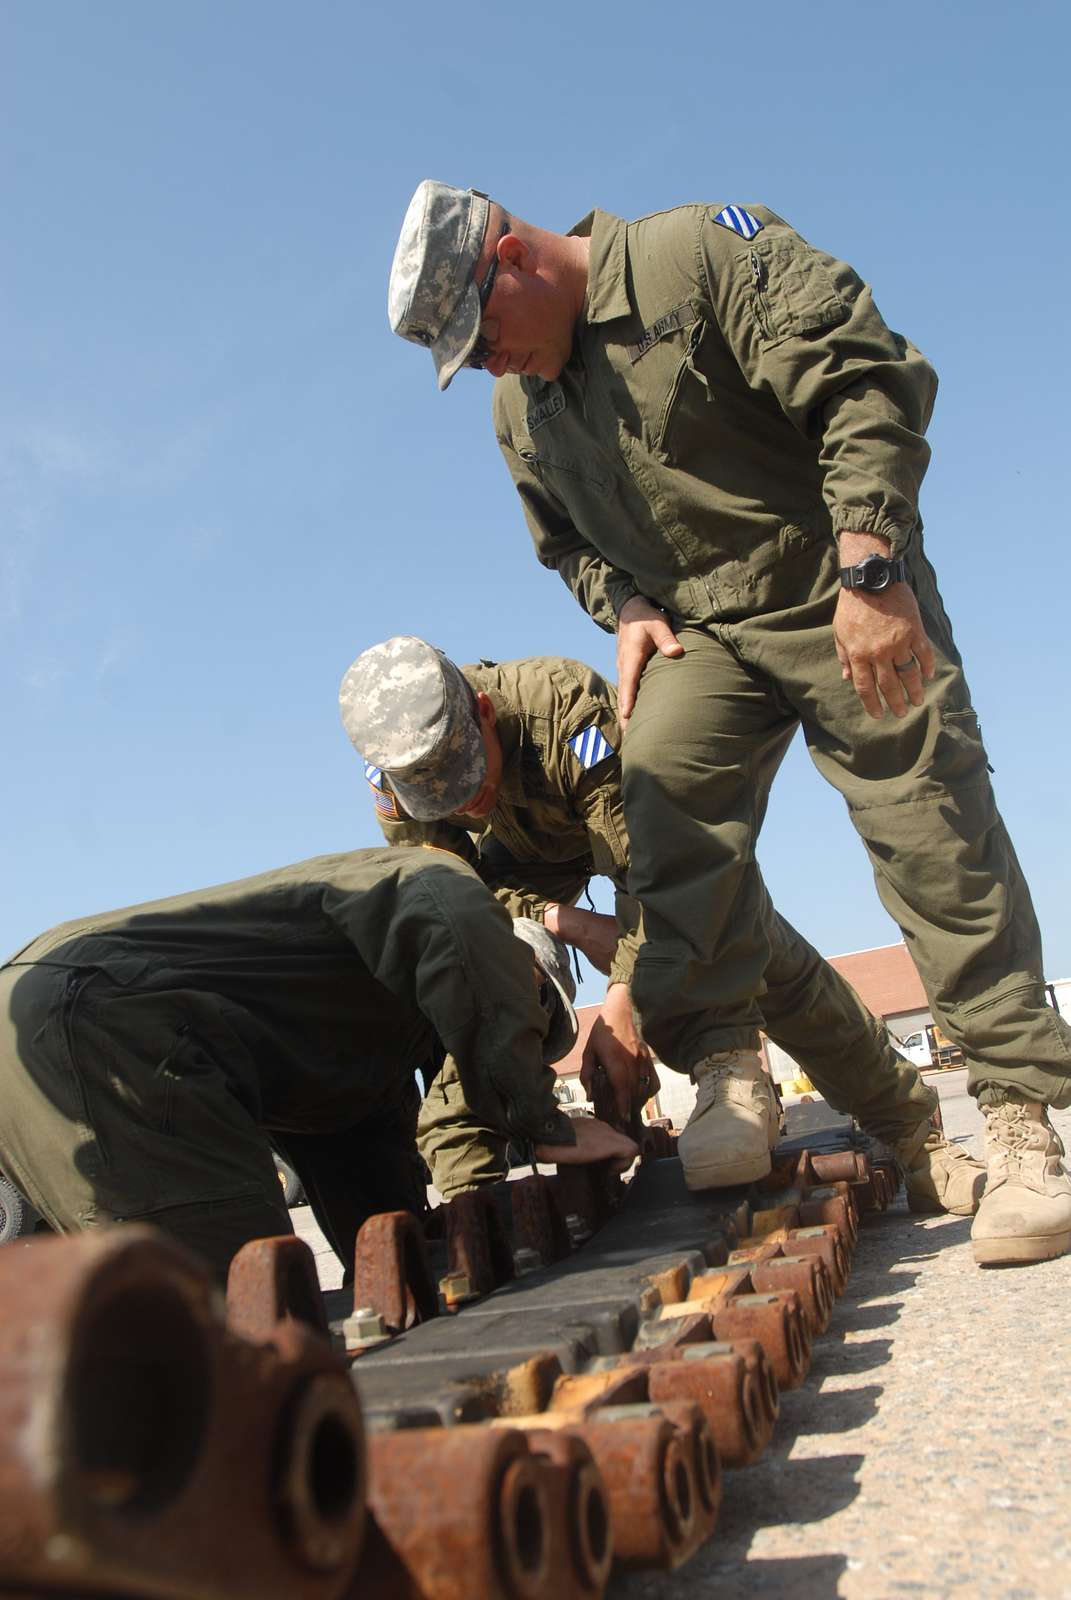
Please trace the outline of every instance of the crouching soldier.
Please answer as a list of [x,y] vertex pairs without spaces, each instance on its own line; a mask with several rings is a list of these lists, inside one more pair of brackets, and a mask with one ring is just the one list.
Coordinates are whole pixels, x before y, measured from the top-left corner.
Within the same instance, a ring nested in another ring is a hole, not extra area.
[[557,1109],[550,1060],[572,1048],[577,1025],[559,963],[550,974],[536,964],[531,947],[510,936],[510,920],[469,866],[438,851],[377,849],[322,857],[218,887],[68,923],[38,938],[0,968],[0,1165],[57,1231],[127,1219],[152,1222],[201,1253],[222,1276],[236,1251],[250,1239],[292,1231],[268,1138],[293,1157],[328,1237],[344,1261],[350,1260],[357,1227],[370,1210],[408,1202],[423,1187],[414,1180],[415,1072],[446,1060],[476,1117],[501,1140],[522,1140],[547,1162],[632,1161],[636,1146],[599,1121],[572,1122]]
[[[593,1072],[604,1068],[614,1085],[621,1113],[651,1096],[658,1080],[633,1022],[629,984],[642,936],[638,906],[627,894],[629,847],[622,806],[617,707],[613,689],[593,670],[576,661],[547,657],[458,668],[424,640],[401,635],[362,652],[343,676],[340,697],[343,725],[364,761],[379,823],[391,843],[432,843],[469,859],[512,914],[538,918],[610,974],[610,986],[589,1042],[581,1076],[590,1093]],[[764,914],[771,950],[762,1001],[767,1035],[792,1055],[832,1106],[855,1116],[865,1130],[888,1142],[902,1163],[912,1209],[969,1215],[977,1208],[985,1169],[930,1125],[938,1101],[845,980],[775,911],[764,891]],[[778,1133],[777,1112],[766,1074],[757,1066],[697,1076],[698,1103],[678,1143],[686,1180],[691,1188],[727,1186],[763,1177]],[[437,1185],[448,1195],[496,1174],[497,1149],[464,1106],[460,1086],[444,1073],[421,1111],[420,1145]],[[608,876],[617,890],[615,920],[574,906],[590,876]]]

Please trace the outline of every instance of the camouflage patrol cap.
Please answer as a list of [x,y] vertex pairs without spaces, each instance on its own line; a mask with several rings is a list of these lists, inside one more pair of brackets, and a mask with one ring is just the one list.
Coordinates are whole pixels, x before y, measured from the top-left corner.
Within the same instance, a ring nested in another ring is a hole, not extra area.
[[487,776],[486,757],[473,692],[459,669],[431,644],[412,636],[396,636],[361,653],[344,673],[339,694],[341,717],[347,735],[366,762],[385,773],[398,800],[410,817],[423,821],[448,817],[474,798]]
[[567,950],[562,941],[541,923],[524,917],[513,920],[513,934],[531,947],[540,967],[550,982],[554,1009],[549,1011],[550,1023],[543,1047],[543,1059],[546,1064],[554,1063],[567,1055],[575,1043],[578,1035],[578,1023],[573,1004],[576,990]]
[[407,209],[393,260],[388,295],[388,311],[391,327],[398,335],[431,349],[441,390],[445,390],[475,345],[482,315],[478,288],[472,276],[482,248],[489,211],[489,199],[476,190],[462,190],[434,180],[424,180],[418,187]]

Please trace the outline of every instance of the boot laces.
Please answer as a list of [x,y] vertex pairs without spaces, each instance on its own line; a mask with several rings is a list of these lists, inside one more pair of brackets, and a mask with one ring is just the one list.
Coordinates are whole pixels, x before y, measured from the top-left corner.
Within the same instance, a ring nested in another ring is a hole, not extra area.
[[1025,1109],[1022,1105],[1006,1102],[995,1119],[995,1132],[1000,1141],[1013,1147],[1024,1142],[1028,1135],[1032,1122],[1028,1117]]
[[1000,1149],[1006,1165],[1020,1170],[1023,1160],[1031,1151],[1033,1144],[1032,1134],[1035,1127],[1041,1127],[1048,1134],[1047,1124],[1039,1124],[1030,1118],[1022,1105],[1005,1103],[1000,1114],[990,1121],[991,1136]]
[[701,1077],[697,1099],[699,1104],[704,1108],[728,1102],[728,1086],[734,1075],[731,1063],[723,1062],[705,1069]]

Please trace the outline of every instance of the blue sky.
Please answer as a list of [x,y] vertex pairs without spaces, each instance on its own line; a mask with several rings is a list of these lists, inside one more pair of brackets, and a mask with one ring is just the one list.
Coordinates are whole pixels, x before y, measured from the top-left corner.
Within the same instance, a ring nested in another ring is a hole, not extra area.
[[[427,635],[459,660],[561,652],[612,672],[612,646],[535,557],[489,424],[490,380],[466,373],[440,397],[428,358],[389,333],[385,282],[405,203],[423,176],[483,187],[528,219],[565,229],[595,204],[630,217],[684,201],[765,202],[872,281],[885,318],[919,344],[942,374],[923,507],[929,549],[964,654],[1003,810],[1035,893],[1051,977],[1071,975],[1068,848],[1068,401],[1067,9],[1057,3],[726,6],[591,4],[443,10],[316,3],[8,0],[0,7],[0,682],[5,710],[0,944],[6,952],[56,921],[379,840],[366,789],[336,716],[336,682],[356,651],[394,631]],[[896,940],[841,804],[794,745],[776,786],[760,856],[778,906],[827,954]]]

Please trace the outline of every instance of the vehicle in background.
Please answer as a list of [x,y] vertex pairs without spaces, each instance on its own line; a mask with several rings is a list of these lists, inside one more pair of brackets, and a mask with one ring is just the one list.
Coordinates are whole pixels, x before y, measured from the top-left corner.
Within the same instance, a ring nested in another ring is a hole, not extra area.
[[916,1068],[923,1069],[932,1066],[932,1054],[925,1030],[918,1030],[896,1041],[899,1050]]
[[930,1024],[897,1041],[900,1050],[909,1061],[921,1071],[959,1067],[965,1063],[962,1050],[949,1039],[936,1024]]

